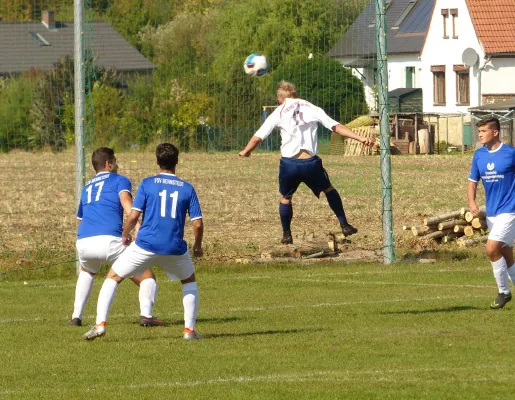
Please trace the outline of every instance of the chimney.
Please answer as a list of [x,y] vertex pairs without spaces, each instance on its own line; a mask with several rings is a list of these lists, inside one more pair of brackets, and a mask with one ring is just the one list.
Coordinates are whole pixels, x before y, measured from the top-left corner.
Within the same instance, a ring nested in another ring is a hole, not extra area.
[[54,11],[48,10],[44,10],[42,13],[42,23],[47,29],[52,30],[56,28],[55,23],[55,15]]

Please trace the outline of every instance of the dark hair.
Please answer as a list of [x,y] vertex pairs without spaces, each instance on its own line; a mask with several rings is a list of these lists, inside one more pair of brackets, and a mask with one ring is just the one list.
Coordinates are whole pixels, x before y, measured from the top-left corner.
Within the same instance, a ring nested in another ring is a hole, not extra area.
[[476,124],[477,127],[481,127],[487,124],[490,129],[492,128],[500,132],[500,123],[498,119],[494,117],[490,116],[483,119]]
[[168,170],[173,170],[177,164],[178,160],[179,150],[173,144],[167,143],[162,143],[157,146],[156,151],[156,156],[157,162],[161,169]]
[[104,169],[106,161],[112,163],[114,162],[115,158],[114,150],[106,147],[102,147],[95,150],[92,155],[92,165],[96,172],[100,171],[100,170]]

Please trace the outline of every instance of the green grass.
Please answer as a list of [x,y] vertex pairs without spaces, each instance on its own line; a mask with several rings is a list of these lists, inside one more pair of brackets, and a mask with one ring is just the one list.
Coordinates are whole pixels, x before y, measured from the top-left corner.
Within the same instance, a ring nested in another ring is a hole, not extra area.
[[205,337],[203,341],[185,342],[182,338],[182,304],[179,284],[158,275],[160,285],[155,314],[173,323],[167,328],[140,328],[137,324],[139,312],[136,287],[130,282],[123,282],[112,309],[106,337],[90,342],[81,341],[81,336],[94,321],[93,316],[102,279],[97,280],[86,310],[85,326],[80,328],[65,326],[71,312],[75,281],[73,277],[55,279],[11,280],[0,282],[2,309],[0,316],[0,398],[29,399],[137,399],[175,398],[188,399],[476,399],[512,398],[512,370],[511,366],[513,307],[510,303],[505,310],[493,311],[488,308],[497,291],[486,257],[430,264],[400,263],[395,265],[318,263],[307,266],[298,264],[200,266],[197,271],[201,298],[198,329]]

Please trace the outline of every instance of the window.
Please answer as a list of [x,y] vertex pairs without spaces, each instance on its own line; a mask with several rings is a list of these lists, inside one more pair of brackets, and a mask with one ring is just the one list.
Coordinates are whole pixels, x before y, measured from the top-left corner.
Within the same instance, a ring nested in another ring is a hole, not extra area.
[[456,29],[458,13],[458,9],[450,9],[450,13],[452,17],[452,38],[454,39],[458,39],[457,31]]
[[457,105],[470,105],[470,76],[469,67],[462,65],[455,65],[453,68],[456,74],[456,101]]
[[433,74],[433,101],[434,105],[446,105],[445,84],[445,66],[432,66],[431,71]]
[[405,88],[413,88],[414,86],[415,71],[415,67],[406,67],[405,70]]
[[448,19],[449,11],[448,9],[443,9],[442,8],[441,13],[443,17],[443,37],[444,39],[448,39],[449,37],[447,33],[447,23]]
[[395,22],[392,28],[393,29],[399,29],[400,26],[406,17],[407,17],[414,7],[417,1],[418,0],[410,0],[406,8]]

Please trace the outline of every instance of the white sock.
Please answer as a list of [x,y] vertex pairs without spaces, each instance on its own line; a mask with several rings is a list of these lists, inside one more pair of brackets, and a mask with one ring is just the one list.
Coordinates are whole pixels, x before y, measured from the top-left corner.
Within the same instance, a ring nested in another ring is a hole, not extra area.
[[509,268],[507,268],[507,272],[510,279],[513,284],[515,285],[515,263]]
[[87,301],[91,293],[92,288],[94,280],[94,276],[85,271],[81,270],[78,277],[76,287],[75,293],[74,310],[72,315],[72,319],[77,318],[82,319],[83,312]]
[[183,294],[183,298],[184,314],[185,327],[193,331],[195,328],[196,321],[198,309],[199,294],[197,284],[196,282],[191,282],[182,285]]
[[148,318],[152,318],[152,308],[154,304],[157,284],[155,280],[151,278],[147,278],[140,283],[139,298],[141,314],[140,315]]
[[97,311],[96,324],[98,325],[102,323],[102,322],[106,322],[108,313],[115,296],[118,287],[118,283],[111,279],[107,278],[104,282],[100,291],[97,306]]
[[492,266],[495,279],[500,293],[509,294],[510,292],[509,285],[509,281],[506,261],[505,261],[504,257],[500,257],[502,258],[496,261],[491,261]]

